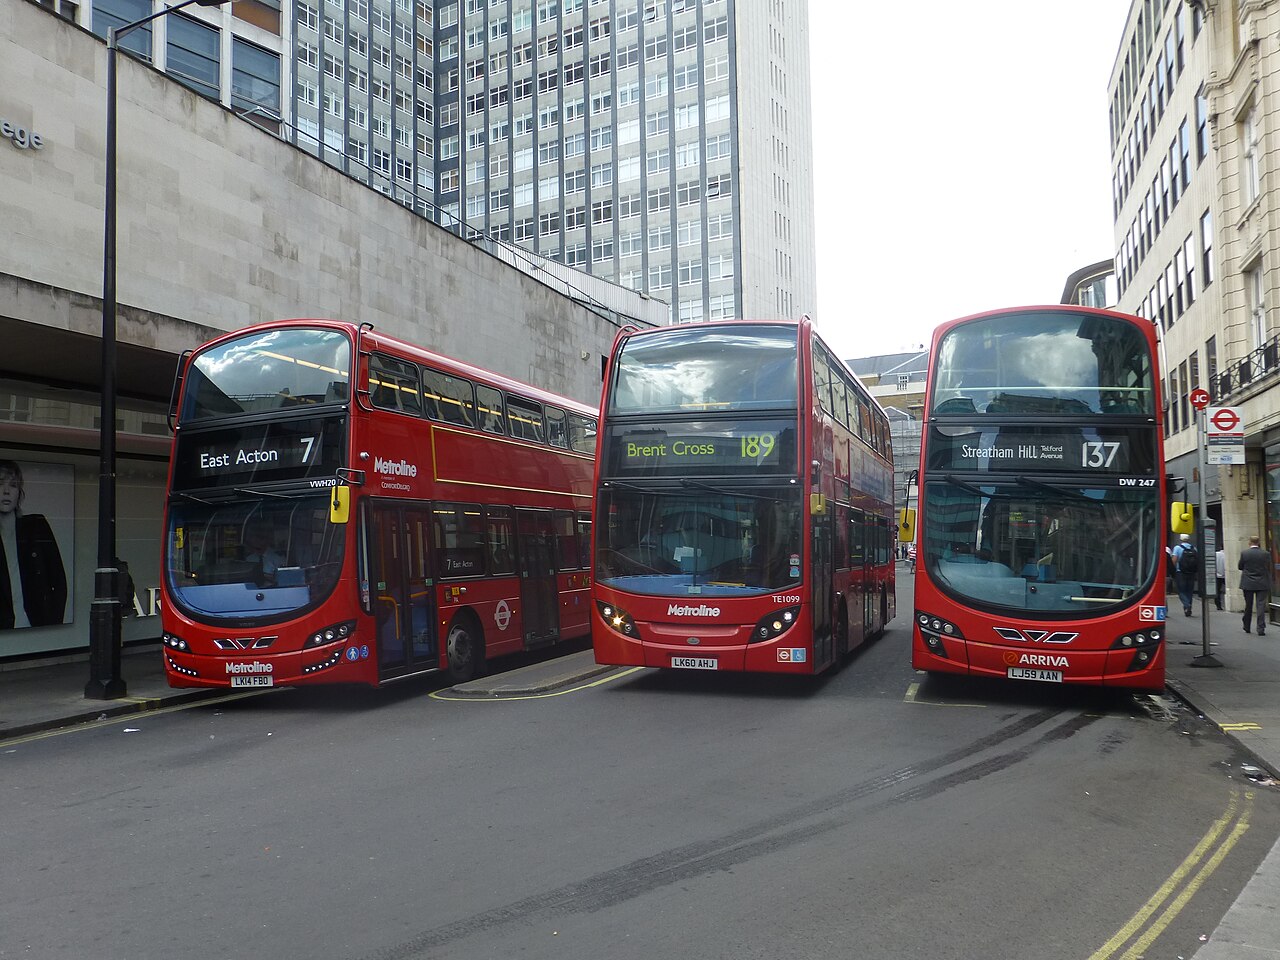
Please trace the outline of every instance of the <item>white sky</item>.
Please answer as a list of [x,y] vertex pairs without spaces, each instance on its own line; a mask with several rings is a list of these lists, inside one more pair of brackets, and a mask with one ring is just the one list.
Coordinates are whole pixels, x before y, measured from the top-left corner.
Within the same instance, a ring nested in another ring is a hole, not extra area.
[[817,324],[824,337],[845,360],[927,346],[933,327],[948,320],[993,307],[1057,303],[1069,273],[1113,256],[1107,86],[1130,0],[1074,0],[1067,4],[1025,0],[918,0],[912,3],[809,0],[818,285]]

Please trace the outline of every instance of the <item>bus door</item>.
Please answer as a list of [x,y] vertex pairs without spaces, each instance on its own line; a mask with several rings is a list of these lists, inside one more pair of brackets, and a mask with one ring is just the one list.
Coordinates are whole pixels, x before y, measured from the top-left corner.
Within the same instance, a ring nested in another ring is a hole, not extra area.
[[864,511],[851,507],[850,514],[849,545],[850,555],[850,594],[848,600],[850,642],[855,646],[863,641],[869,633],[868,606],[868,571],[867,567],[868,541],[867,517]]
[[556,641],[559,635],[558,590],[554,557],[555,533],[551,511],[517,509],[517,545],[521,583],[524,635],[526,647]]
[[367,546],[370,572],[370,591],[375,617],[380,677],[438,665],[438,653],[433,582],[430,577],[429,550],[432,517],[428,507],[376,501],[370,503],[369,542]]
[[834,504],[830,504],[826,512],[811,515],[811,562],[809,572],[812,584],[812,623],[814,654],[814,670],[818,669],[830,662],[833,652],[832,645],[833,563],[831,519]]

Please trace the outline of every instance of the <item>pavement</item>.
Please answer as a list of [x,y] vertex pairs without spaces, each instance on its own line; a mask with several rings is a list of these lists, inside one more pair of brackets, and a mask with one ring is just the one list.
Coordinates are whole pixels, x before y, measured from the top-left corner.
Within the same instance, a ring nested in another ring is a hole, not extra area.
[[[1196,601],[1193,617],[1184,617],[1176,595],[1170,595],[1166,658],[1167,691],[1235,739],[1257,768],[1251,775],[1260,782],[1280,778],[1280,624],[1271,624],[1265,636],[1244,633],[1240,613],[1216,610],[1208,600],[1209,655],[1206,659],[1200,602]],[[83,724],[113,719],[226,695],[228,691],[174,690],[166,685],[159,644],[126,650],[120,671],[127,687],[127,697],[106,701],[85,699],[84,690],[90,673],[84,656],[33,665],[0,664],[0,744]],[[1209,939],[1194,955],[1195,960],[1280,960],[1280,845],[1278,841]],[[588,682],[613,668],[597,666],[589,649],[450,688],[451,695],[469,698],[534,696]]]

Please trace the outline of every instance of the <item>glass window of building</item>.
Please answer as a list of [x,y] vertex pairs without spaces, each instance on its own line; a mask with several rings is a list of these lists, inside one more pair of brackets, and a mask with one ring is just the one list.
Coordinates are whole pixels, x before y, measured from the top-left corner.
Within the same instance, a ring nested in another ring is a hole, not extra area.
[[167,29],[167,73],[185,85],[210,98],[217,100],[219,96],[219,63],[220,39],[218,30],[180,14],[176,14],[168,18]]

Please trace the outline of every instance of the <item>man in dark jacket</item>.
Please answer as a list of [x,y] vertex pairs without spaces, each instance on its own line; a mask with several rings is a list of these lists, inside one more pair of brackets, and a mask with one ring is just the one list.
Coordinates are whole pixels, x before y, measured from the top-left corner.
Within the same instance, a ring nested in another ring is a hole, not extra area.
[[1238,564],[1238,569],[1241,573],[1240,586],[1244,594],[1244,603],[1243,626],[1246,633],[1251,633],[1251,617],[1256,604],[1257,633],[1262,636],[1265,631],[1268,602],[1271,583],[1272,564],[1270,554],[1260,546],[1260,537],[1252,536],[1246,549],[1242,551]]

